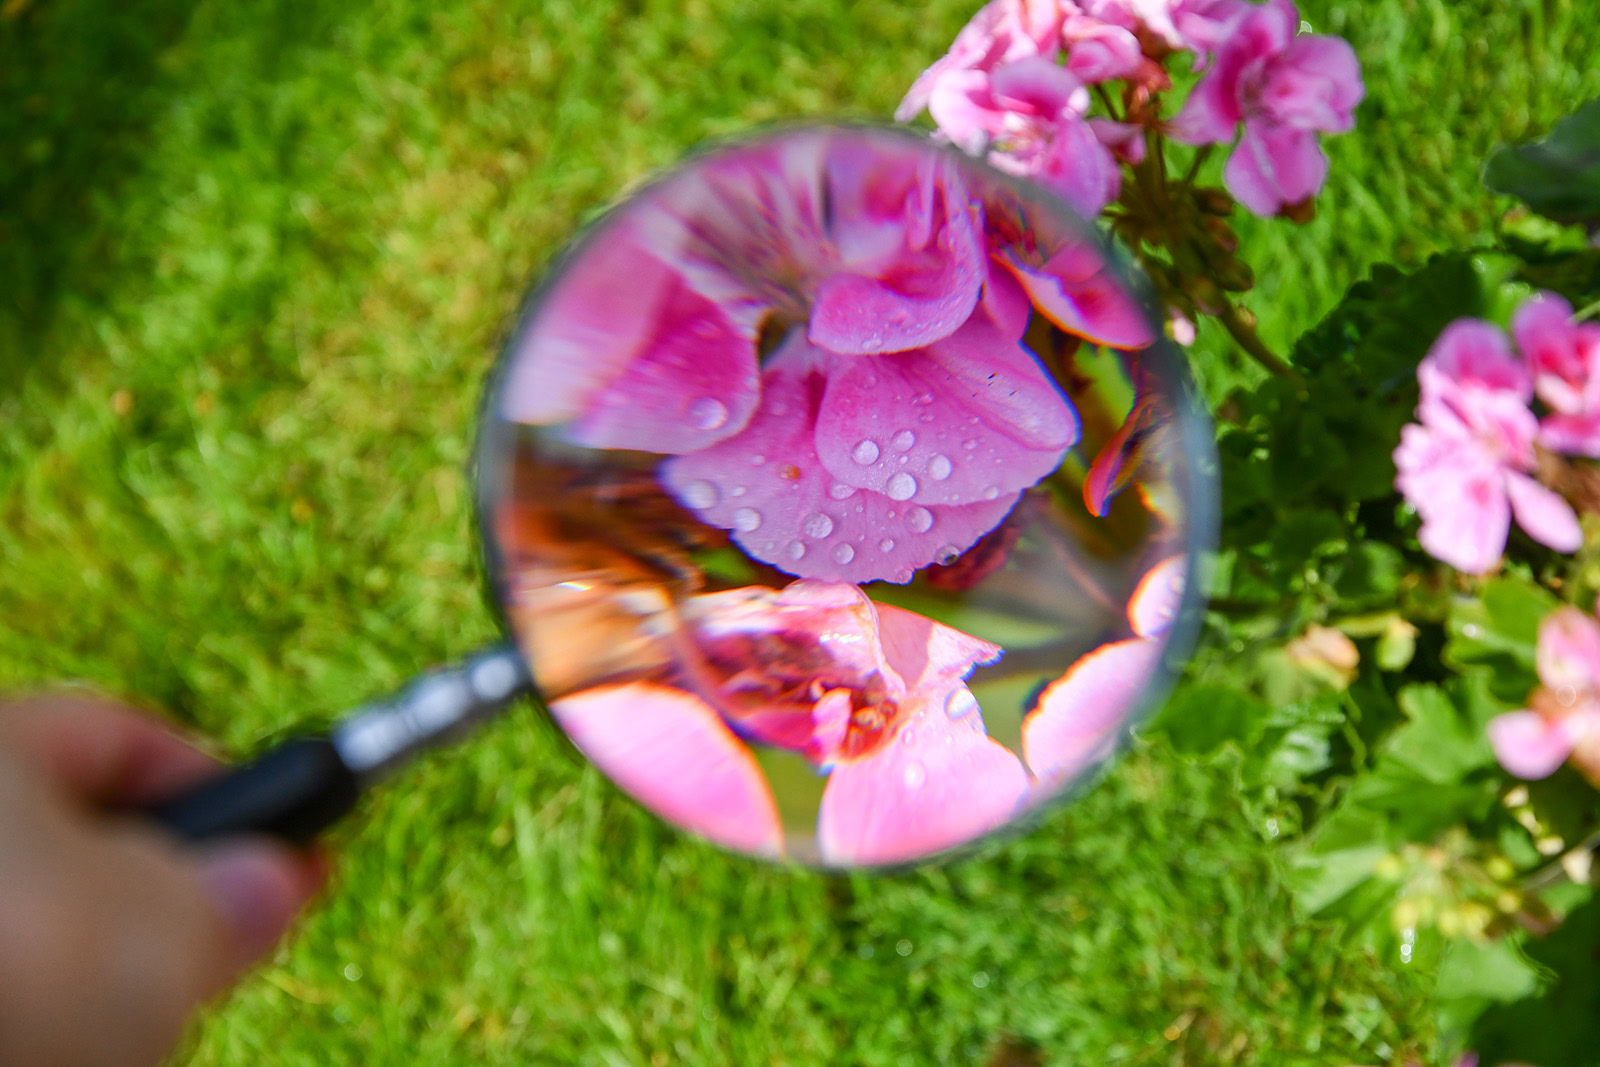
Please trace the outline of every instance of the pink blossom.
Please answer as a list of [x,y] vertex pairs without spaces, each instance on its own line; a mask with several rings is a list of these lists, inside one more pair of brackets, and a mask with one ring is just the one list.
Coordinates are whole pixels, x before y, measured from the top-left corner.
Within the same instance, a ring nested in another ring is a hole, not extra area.
[[1483,574],[1494,567],[1503,552],[1512,516],[1536,540],[1560,551],[1574,551],[1583,539],[1573,509],[1562,498],[1528,476],[1535,464],[1533,444],[1539,425],[1528,405],[1533,388],[1526,368],[1514,358],[1501,331],[1486,321],[1465,319],[1454,322],[1441,334],[1418,370],[1422,398],[1417,411],[1420,423],[1406,426],[1394,457],[1398,471],[1395,485],[1424,520],[1418,538],[1428,553],[1466,573]]
[[1247,12],[1250,6],[1245,0],[1080,0],[1081,18],[1122,29],[1131,33],[1160,41],[1167,49],[1192,51],[1202,55],[1211,51],[1226,35],[1230,26]]
[[1499,761],[1509,772],[1526,779],[1545,778],[1571,757],[1591,776],[1600,768],[1600,627],[1592,617],[1573,607],[1563,607],[1545,619],[1540,628],[1537,652],[1537,667],[1542,686],[1531,698],[1531,708],[1498,716],[1488,723],[1489,738]]
[[1060,678],[1046,687],[1022,724],[1023,758],[1038,781],[1035,792],[1040,799],[1047,798],[1085,769],[1110,755],[1137,700],[1157,672],[1165,638],[1176,617],[1184,594],[1186,563],[1180,555],[1161,560],[1143,575],[1129,601],[1126,614],[1134,636],[1103,644],[1077,660]]
[[1241,122],[1245,130],[1224,168],[1224,182],[1242,204],[1259,215],[1270,216],[1314,196],[1326,178],[1328,162],[1317,141],[1316,132],[1343,132],[1353,127],[1353,109],[1365,93],[1358,62],[1349,44],[1336,36],[1298,35],[1299,13],[1291,0],[1268,0],[1232,23],[1217,47],[1215,61],[1170,125],[1173,138],[1190,144],[1230,142]]
[[1541,422],[1540,441],[1554,451],[1600,458],[1600,325],[1575,322],[1570,304],[1556,293],[1542,292],[1522,303],[1512,320],[1512,334],[1532,370],[1535,394],[1551,409]]
[[1053,62],[1058,53],[1063,7],[1061,0],[990,0],[959,33],[949,52],[920,75],[896,110],[896,121],[909,121],[927,107],[940,81],[953,74],[968,71],[990,72],[1002,63],[1038,56]]
[[818,813],[817,838],[823,862],[840,865],[896,863],[959,845],[1009,820],[1027,789],[1028,778],[1017,756],[987,737],[978,703],[963,679],[978,665],[998,658],[1000,648],[904,609],[872,603],[853,585],[801,580],[780,591],[754,587],[692,597],[685,608],[686,687],[649,683],[605,687],[555,702],[551,711],[588,757],[649,807],[691,830],[725,845],[770,854],[782,838],[764,776],[739,737],[801,752],[829,774]]
[[1081,214],[1092,217],[1117,195],[1121,175],[1116,160],[1084,117],[1089,105],[1088,92],[1072,72],[1043,57],[1032,57],[1000,65],[992,71],[969,70],[952,73],[938,80],[927,105],[942,134],[969,154],[988,153],[989,163],[1009,173],[1034,178],[1062,195]]

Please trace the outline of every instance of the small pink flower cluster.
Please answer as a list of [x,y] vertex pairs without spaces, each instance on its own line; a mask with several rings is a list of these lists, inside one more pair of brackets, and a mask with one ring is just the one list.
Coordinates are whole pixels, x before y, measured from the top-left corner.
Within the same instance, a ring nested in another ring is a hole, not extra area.
[[[1177,52],[1191,53],[1206,73],[1167,130],[1175,140],[1196,145],[1231,142],[1243,130],[1225,168],[1224,181],[1237,199],[1257,215],[1273,216],[1314,196],[1326,178],[1328,163],[1315,134],[1348,131],[1364,90],[1358,62],[1348,43],[1334,36],[1299,34],[1300,16],[1291,0],[1254,4],[1243,0],[991,0],[960,33],[948,53],[919,76],[895,114],[905,122],[927,108],[944,138],[1001,169],[1041,181],[1086,215],[1096,214],[1119,195],[1122,162],[1138,164],[1147,148],[1140,124],[1090,116],[1090,87],[1115,79],[1129,82],[1129,102],[1142,101],[1170,85],[1163,62]],[[1159,129],[1155,110],[1131,106],[1127,117]]]
[[1595,618],[1573,607],[1564,607],[1545,619],[1540,628],[1536,663],[1542,685],[1531,695],[1528,708],[1498,716],[1488,723],[1488,735],[1498,760],[1509,772],[1526,779],[1544,779],[1568,760],[1593,781],[1600,782],[1600,627]]
[[[1561,552],[1575,551],[1584,540],[1575,512],[1563,498],[1531,477],[1537,463],[1536,444],[1560,452],[1600,458],[1600,326],[1576,322],[1570,304],[1553,293],[1540,293],[1520,305],[1511,324],[1519,355],[1496,325],[1477,319],[1458,319],[1441,334],[1417,370],[1422,394],[1417,413],[1419,423],[1406,426],[1394,455],[1397,468],[1396,486],[1423,519],[1419,540],[1428,553],[1466,573],[1483,574],[1495,567],[1503,553],[1512,517],[1531,537]],[[1530,408],[1535,396],[1548,408],[1542,419]]]

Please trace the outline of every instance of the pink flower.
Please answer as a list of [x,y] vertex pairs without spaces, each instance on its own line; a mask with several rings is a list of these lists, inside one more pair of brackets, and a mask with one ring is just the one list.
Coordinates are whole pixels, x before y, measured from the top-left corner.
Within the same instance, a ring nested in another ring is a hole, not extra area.
[[1119,28],[1140,36],[1157,40],[1168,49],[1192,51],[1202,55],[1209,52],[1225,37],[1229,27],[1246,13],[1250,6],[1245,0],[1081,0],[1081,17]]
[[1217,47],[1215,61],[1170,125],[1173,138],[1190,144],[1230,142],[1241,121],[1245,130],[1224,169],[1225,184],[1241,203],[1258,215],[1271,216],[1314,195],[1326,179],[1328,161],[1317,142],[1316,132],[1343,132],[1353,127],[1353,109],[1365,93],[1358,62],[1349,44],[1336,36],[1298,35],[1299,13],[1291,0],[1268,0],[1228,26],[1228,33]]
[[1063,14],[1061,0],[990,0],[959,33],[949,52],[920,75],[896,110],[896,121],[908,122],[927,107],[939,82],[950,75],[966,71],[988,72],[1004,63],[1036,56],[1054,61],[1059,48],[1059,37]]
[[801,580],[780,591],[755,587],[693,597],[685,607],[686,684],[639,683],[603,687],[554,702],[551,712],[595,765],[658,813],[718,843],[770,855],[782,849],[783,833],[766,780],[741,737],[802,753],[829,773],[816,820],[822,861],[835,865],[884,864],[919,858],[982,835],[1011,818],[1029,783],[1018,757],[987,737],[976,699],[962,680],[978,665],[998,658],[1000,648],[903,609],[873,603],[852,585]]
[[1572,607],[1563,607],[1544,620],[1539,630],[1537,666],[1542,688],[1534,692],[1530,708],[1498,716],[1488,723],[1489,738],[1499,761],[1510,773],[1526,779],[1546,778],[1570,757],[1593,779],[1600,770],[1600,627],[1592,617]]
[[1522,303],[1512,321],[1513,336],[1532,369],[1535,392],[1551,411],[1542,421],[1539,434],[1541,442],[1553,450],[1600,459],[1600,325],[1574,322],[1571,305],[1556,293],[1542,292]]
[[1111,151],[1100,140],[1095,128],[1083,118],[1090,104],[1087,90],[1075,75],[1048,58],[1031,57],[1000,65],[990,72],[973,69],[944,75],[933,88],[927,107],[942,133],[969,155],[988,153],[988,161],[1000,170],[1035,179],[1059,193],[1081,214],[1091,217],[1117,196],[1121,174]]
[[1038,781],[1035,797],[1046,800],[1085,769],[1111,755],[1138,698],[1158,672],[1165,637],[1182,603],[1187,566],[1180,555],[1158,561],[1141,579],[1126,607],[1132,637],[1103,644],[1076,661],[1060,678],[1046,687],[1022,724],[1022,748],[1025,762]]
[[1405,427],[1394,457],[1398,471],[1395,485],[1424,520],[1418,538],[1428,553],[1466,573],[1481,574],[1493,568],[1503,552],[1512,516],[1536,540],[1560,551],[1575,551],[1583,539],[1572,507],[1528,475],[1535,465],[1533,443],[1539,426],[1528,406],[1532,388],[1526,368],[1514,358],[1502,333],[1490,323],[1465,318],[1454,322],[1441,334],[1418,370],[1421,393],[1417,423]]

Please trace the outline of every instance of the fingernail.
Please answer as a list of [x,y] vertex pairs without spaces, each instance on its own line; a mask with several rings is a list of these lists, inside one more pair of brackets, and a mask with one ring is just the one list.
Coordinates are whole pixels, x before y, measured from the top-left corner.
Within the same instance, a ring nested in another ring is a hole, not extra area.
[[232,932],[237,965],[241,970],[269,950],[283,934],[302,903],[295,860],[283,849],[266,843],[238,842],[217,846],[200,859],[202,880],[213,904]]

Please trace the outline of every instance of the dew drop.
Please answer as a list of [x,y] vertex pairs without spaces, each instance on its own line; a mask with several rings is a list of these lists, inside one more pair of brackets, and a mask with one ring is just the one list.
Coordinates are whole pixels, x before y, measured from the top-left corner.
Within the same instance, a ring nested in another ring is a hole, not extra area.
[[950,720],[960,720],[978,711],[979,707],[978,701],[969,688],[961,686],[950,693],[945,702],[945,713]]
[[854,559],[855,553],[854,548],[848,544],[841,543],[834,548],[831,554],[834,561],[838,564],[842,565],[850,563]]
[[833,531],[834,525],[833,520],[825,514],[817,513],[811,515],[804,520],[802,528],[805,535],[814,539],[827,537]]
[[950,477],[953,469],[952,461],[946,456],[942,454],[935,454],[928,461],[928,473],[935,481],[943,481]]
[[904,472],[899,472],[889,480],[887,487],[887,494],[892,500],[902,501],[911,498],[916,492],[918,487],[915,479],[910,475]]
[[902,743],[906,748],[910,748],[914,747],[917,741],[916,731],[909,727],[902,731],[901,738]]
[[901,430],[896,433],[891,440],[892,447],[901,452],[907,451],[915,444],[916,438],[915,433],[910,430]]
[[766,461],[766,457],[761,454],[756,454],[751,457],[751,464],[754,466],[762,466]]
[[743,507],[735,510],[731,516],[734,528],[742,532],[750,532],[759,528],[763,520],[762,514],[751,508]]
[[880,551],[887,553],[893,550],[895,546],[893,539],[885,538],[879,544]]
[[983,491],[983,495],[986,500],[993,500],[998,498],[999,494],[999,489],[995,486],[989,486]]
[[878,459],[880,452],[879,446],[873,440],[865,439],[856,444],[851,453],[852,459],[860,465],[869,465]]
[[728,495],[735,498],[743,496],[747,491],[746,487],[741,485],[742,486],[735,486],[730,489]]
[[955,562],[960,557],[960,550],[953,545],[946,545],[939,549],[936,555],[936,562],[943,566],[947,566]]
[[688,409],[688,416],[691,423],[698,428],[704,430],[716,430],[728,422],[728,409],[723,403],[711,397],[701,397],[692,402]]
[[930,412],[925,412],[919,416],[919,422],[924,423],[931,423],[935,421],[935,416]]
[[908,528],[917,533],[924,533],[931,529],[934,521],[934,517],[930,510],[921,506],[911,508],[907,513],[905,522]]
[[857,488],[841,483],[834,483],[829,490],[829,496],[835,500],[842,500],[847,499],[855,494]]
[[683,500],[688,506],[697,510],[705,510],[712,507],[717,503],[718,495],[717,489],[712,483],[702,480],[698,480],[688,484],[683,491]]
[[790,543],[786,549],[787,555],[793,560],[799,560],[806,554],[806,546],[801,542],[797,540]]
[[926,780],[927,772],[921,763],[913,762],[906,766],[903,773],[903,782],[906,789],[915,790],[920,788]]
[[963,442],[963,448],[967,450],[973,450],[977,447],[977,443],[976,439],[971,439],[969,438]]
[[912,404],[918,406],[925,406],[933,403],[933,397],[928,393],[924,392],[916,395],[912,400]]

